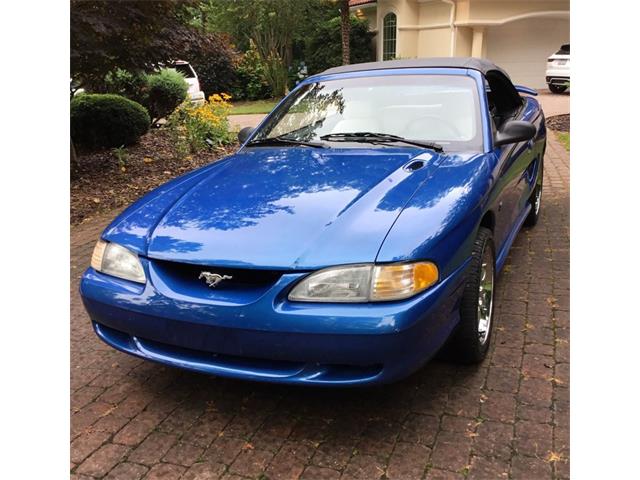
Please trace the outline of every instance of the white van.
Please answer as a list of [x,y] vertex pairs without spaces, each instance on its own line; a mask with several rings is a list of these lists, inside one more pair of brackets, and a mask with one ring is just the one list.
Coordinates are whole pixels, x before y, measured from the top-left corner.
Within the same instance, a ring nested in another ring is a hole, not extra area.
[[172,69],[173,68],[184,76],[186,81],[189,85],[188,92],[189,97],[192,102],[199,105],[205,103],[205,96],[203,91],[201,90],[197,74],[191,65],[185,61],[177,61],[173,63]]

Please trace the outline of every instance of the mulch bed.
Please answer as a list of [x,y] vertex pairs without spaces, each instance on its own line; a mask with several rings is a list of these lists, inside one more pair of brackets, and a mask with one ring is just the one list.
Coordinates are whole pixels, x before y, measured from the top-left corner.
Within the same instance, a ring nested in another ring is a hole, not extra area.
[[565,132],[570,132],[570,114],[563,114],[561,115],[551,116],[546,119],[546,124],[548,128],[556,131]]
[[144,194],[173,178],[201,166],[208,164],[234,152],[239,146],[235,144],[179,158],[172,143],[169,132],[162,129],[154,129],[140,139],[139,143],[126,149],[126,158],[124,165],[120,164],[113,150],[105,150],[94,152],[78,152],[78,166],[71,171],[71,195],[70,216],[71,224],[75,225],[104,212],[124,208]]

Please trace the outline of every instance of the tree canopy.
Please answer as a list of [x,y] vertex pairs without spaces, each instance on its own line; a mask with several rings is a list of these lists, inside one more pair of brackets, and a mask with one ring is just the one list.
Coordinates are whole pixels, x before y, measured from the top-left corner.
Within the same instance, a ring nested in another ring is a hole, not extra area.
[[373,33],[369,31],[367,21],[351,16],[349,32],[349,62],[345,62],[343,44],[341,40],[342,20],[337,17],[328,20],[320,24],[305,38],[307,55],[305,57],[309,73],[314,74],[322,71],[328,68],[347,63],[361,63],[375,60],[375,55],[372,46]]
[[373,60],[371,39],[374,35],[368,31],[368,24],[348,14],[347,2],[327,0],[204,0],[194,7],[193,23],[205,31],[227,32],[240,51],[248,51],[251,44],[257,50],[264,72],[275,96],[284,95],[290,74],[288,70],[298,61],[304,61],[315,72],[328,67],[345,63],[345,58],[353,62]]
[[245,51],[253,44],[259,56],[266,78],[270,85],[274,95],[279,96],[286,93],[288,82],[288,67],[292,65],[294,42],[303,36],[303,31],[309,27],[307,20],[322,3],[317,0],[204,0],[194,7],[199,14],[192,15],[193,23],[204,30],[227,32],[240,50]]
[[196,0],[168,1],[149,0],[145,1],[130,1],[120,0],[106,1],[84,0],[71,0],[71,75],[80,79],[85,85],[90,86],[103,81],[105,75],[116,67],[128,70],[149,70],[159,63],[179,58],[181,47],[184,43],[196,41],[196,32],[188,24],[190,13],[188,9],[196,4]]
[[149,0],[145,1],[111,0],[71,0],[71,76],[89,90],[102,91],[106,75],[117,68],[131,72],[149,72],[161,64],[180,59],[190,61],[198,73],[202,88],[207,94],[238,89],[238,69],[243,62],[237,53],[250,51],[259,63],[252,74],[261,74],[274,97],[284,95],[296,77],[300,63],[304,61],[311,73],[349,61],[356,62],[372,59],[372,34],[368,32],[367,23],[349,15],[345,0]]

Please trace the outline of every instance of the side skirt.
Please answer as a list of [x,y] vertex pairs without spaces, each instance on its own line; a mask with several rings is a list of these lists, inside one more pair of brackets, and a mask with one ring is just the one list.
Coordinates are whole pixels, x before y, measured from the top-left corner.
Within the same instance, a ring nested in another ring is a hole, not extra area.
[[528,215],[532,208],[531,204],[528,202],[526,207],[521,213],[514,225],[514,227],[507,237],[503,243],[497,256],[496,263],[496,267],[497,273],[501,271],[503,267],[510,249],[516,237]]

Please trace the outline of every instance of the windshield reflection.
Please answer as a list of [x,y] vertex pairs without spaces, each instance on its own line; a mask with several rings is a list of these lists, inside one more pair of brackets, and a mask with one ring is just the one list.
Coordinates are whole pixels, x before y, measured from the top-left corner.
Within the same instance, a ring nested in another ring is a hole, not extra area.
[[339,79],[307,84],[291,94],[276,111],[271,114],[254,138],[260,140],[278,137],[298,141],[319,141],[320,137],[331,134],[368,132],[395,135],[409,139],[440,143],[448,150],[476,150],[482,147],[478,96],[475,82],[469,77],[458,75],[394,75]]

